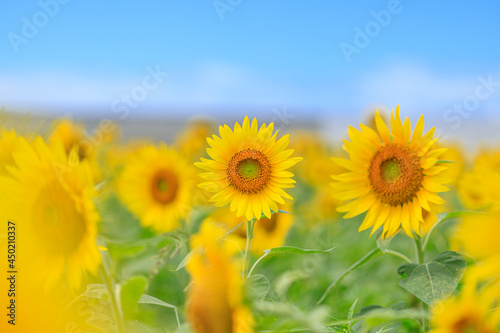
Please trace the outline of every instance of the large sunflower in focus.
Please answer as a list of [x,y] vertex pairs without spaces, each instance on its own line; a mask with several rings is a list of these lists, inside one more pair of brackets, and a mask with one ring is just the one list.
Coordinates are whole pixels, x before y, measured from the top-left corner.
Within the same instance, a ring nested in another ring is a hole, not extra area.
[[378,113],[375,117],[377,132],[361,123],[361,131],[350,126],[348,131],[351,141],[344,140],[344,148],[349,155],[350,159],[334,158],[337,163],[349,171],[332,177],[334,181],[332,185],[335,190],[335,199],[350,201],[336,210],[346,214],[343,218],[350,218],[367,212],[359,231],[372,227],[372,233],[383,226],[383,237],[389,237],[397,233],[401,226],[409,236],[413,238],[413,231],[420,235],[420,225],[423,221],[422,210],[435,215],[439,212],[438,207],[445,202],[436,194],[449,189],[442,185],[451,181],[439,175],[447,168],[445,164],[439,164],[439,158],[447,149],[435,147],[434,128],[423,136],[424,118],[420,117],[412,134],[409,117],[402,123],[398,106],[395,113],[391,114],[390,131]]
[[132,213],[136,215],[144,226],[151,227],[159,232],[171,231],[180,226],[180,220],[186,217],[192,204],[193,174],[193,168],[173,149],[168,147],[163,142],[157,146],[149,145],[142,147],[134,154],[130,156],[124,167],[123,172],[118,182],[119,194],[122,200],[128,207]]
[[20,249],[26,276],[32,276],[31,281],[41,281],[46,290],[50,290],[66,277],[69,285],[75,289],[79,286],[85,273],[96,274],[100,261],[100,257],[96,241],[98,215],[94,204],[95,192],[91,171],[86,161],[80,162],[74,149],[68,157],[62,145],[49,146],[38,136],[30,145],[24,138],[19,138],[18,145],[13,152],[14,165],[8,168],[8,175],[0,178],[2,209],[11,221],[18,224],[23,243]]
[[278,211],[278,203],[284,204],[283,198],[292,199],[283,189],[294,187],[293,173],[285,171],[303,158],[298,157],[290,158],[294,150],[286,148],[289,142],[288,134],[277,140],[277,131],[273,135],[274,123],[268,125],[264,124],[259,129],[255,117],[251,123],[246,116],[241,127],[237,122],[233,131],[226,125],[219,127],[220,138],[215,135],[207,139],[210,146],[206,151],[212,160],[202,158],[200,162],[195,163],[199,168],[208,171],[199,175],[207,181],[198,186],[216,194],[209,200],[219,207],[229,204],[231,211],[236,211],[238,217],[244,215],[249,220],[254,217],[260,219],[263,212],[267,218],[271,218],[271,210]]

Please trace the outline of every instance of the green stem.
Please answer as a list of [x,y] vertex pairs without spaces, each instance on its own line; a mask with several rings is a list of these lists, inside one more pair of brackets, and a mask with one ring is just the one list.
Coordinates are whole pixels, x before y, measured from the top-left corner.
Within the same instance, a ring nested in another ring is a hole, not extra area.
[[[414,235],[416,253],[417,257],[418,264],[424,264],[425,262],[425,247],[426,243],[422,242],[422,238],[417,235]],[[422,319],[422,323],[423,331],[426,332],[429,326],[428,319],[424,318]],[[421,301],[423,312],[428,315],[429,310],[428,306],[425,302]]]
[[125,327],[124,323],[123,314],[118,297],[117,297],[115,288],[113,288],[113,283],[109,271],[106,266],[104,258],[102,258],[102,265],[100,271],[101,278],[106,286],[109,294],[114,318],[114,321],[117,326],[118,333],[125,333],[124,327]]
[[243,272],[242,270],[243,277],[246,277],[249,272],[248,272],[251,250],[252,243],[253,237],[253,231],[255,220],[256,219],[250,219],[252,220],[247,220],[247,234],[245,251],[244,255],[243,268]]
[[424,262],[425,257],[424,253],[424,249],[422,245],[422,238],[417,235],[414,236],[415,243],[415,247],[417,259],[417,261],[419,264],[423,264]]
[[266,253],[260,257],[253,265],[248,273],[247,278],[248,278],[252,275],[253,271],[259,262],[265,258],[268,254],[269,253]]
[[359,260],[351,266],[340,276],[328,287],[322,296],[318,301],[316,304],[321,304],[324,300],[335,286],[340,283],[342,279],[354,270],[370,260],[377,257],[381,255],[382,253],[378,247],[372,250]]
[[406,256],[403,254],[399,252],[391,250],[388,249],[387,251],[386,249],[384,254],[389,254],[398,257],[402,259],[408,263],[412,263],[411,259]]

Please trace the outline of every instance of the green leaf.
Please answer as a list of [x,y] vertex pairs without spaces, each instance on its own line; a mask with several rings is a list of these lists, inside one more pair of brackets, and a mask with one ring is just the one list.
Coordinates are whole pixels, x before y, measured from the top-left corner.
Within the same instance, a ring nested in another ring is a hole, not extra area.
[[462,277],[466,267],[466,261],[459,253],[452,251],[447,251],[440,254],[431,261],[424,264],[404,264],[398,268],[398,272],[403,278],[399,284],[405,289],[430,306],[434,306],[440,301],[445,299],[453,293]]
[[201,247],[197,247],[195,248],[187,254],[179,264],[175,270],[171,270],[174,271],[178,271],[186,266],[194,255],[203,254],[204,252],[204,251]]
[[165,302],[161,300],[150,295],[144,294],[143,293],[139,299],[138,303],[143,304],[152,304],[162,306],[164,307],[173,309],[175,314],[178,328],[180,329],[180,321],[177,307],[171,304]]
[[248,278],[245,283],[247,290],[249,298],[255,301],[263,301],[270,290],[270,283],[268,279],[264,275],[260,274],[255,274]]
[[138,302],[146,287],[147,281],[145,277],[141,276],[132,277],[123,283],[120,292],[120,298],[124,312],[127,317],[132,317],[133,313],[137,311],[138,306]]
[[145,250],[146,246],[144,243],[140,244],[141,243],[131,244],[108,243],[106,245],[110,254],[113,258],[117,259],[125,257],[133,257]]
[[161,300],[150,295],[144,294],[139,298],[138,303],[143,304],[152,304],[161,306],[174,309],[177,309],[177,307],[171,304],[165,302]]
[[88,284],[87,287],[86,291],[81,294],[80,297],[89,297],[99,299],[103,299],[108,300],[109,298],[108,290],[104,284]]
[[[348,315],[347,319],[350,321],[353,317],[354,313],[358,300],[357,298],[354,303],[351,306]],[[347,324],[350,331],[352,328],[353,323],[351,322],[350,322]]]
[[336,248],[331,248],[326,250],[308,249],[302,249],[297,247],[289,246],[285,246],[281,247],[278,247],[267,250],[264,250],[265,253],[269,255],[276,254],[306,254],[323,253],[327,253],[331,251]]
[[388,249],[393,237],[387,238],[386,239],[382,238],[382,233],[376,242],[379,249],[380,249],[383,254],[385,254]]

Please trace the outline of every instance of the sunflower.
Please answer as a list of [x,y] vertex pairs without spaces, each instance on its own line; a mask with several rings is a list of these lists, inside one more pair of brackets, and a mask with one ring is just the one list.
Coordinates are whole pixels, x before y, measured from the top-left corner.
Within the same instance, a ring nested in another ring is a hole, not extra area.
[[192,237],[191,248],[203,247],[205,254],[197,253],[187,265],[187,269],[191,277],[191,285],[188,292],[186,310],[187,316],[195,333],[217,333],[221,332],[236,333],[252,333],[254,321],[251,312],[244,304],[240,262],[234,255],[240,251],[231,240],[231,235],[218,242],[223,237],[225,230],[210,223],[204,223],[199,234]]
[[[254,225],[253,236],[252,253],[259,256],[263,254],[263,251],[271,248],[283,246],[287,235],[293,223],[293,215],[285,213],[275,213],[269,218],[262,218],[259,222]],[[219,225],[228,231],[236,227],[240,222],[235,213],[230,211],[229,207],[223,207],[216,210],[203,220],[201,224],[215,224]],[[246,224],[240,224],[242,225],[232,232],[234,236],[233,240],[240,249],[244,249],[247,235],[246,228]],[[279,209],[290,213],[292,208],[290,204],[278,205]]]
[[500,207],[500,193],[498,189],[500,185],[500,150],[483,150],[475,160],[474,167],[468,172],[461,177],[458,183],[458,192],[461,200],[465,207],[474,210],[485,209],[492,210]]
[[264,218],[253,226],[254,235],[252,247],[252,252],[259,256],[263,254],[264,251],[272,248],[283,246],[287,235],[293,223],[293,216],[291,213],[291,204],[279,205],[279,209],[283,210],[290,213],[278,213],[272,214],[271,218]]
[[480,333],[499,333],[500,315],[499,309],[493,309],[493,304],[492,300],[486,292],[478,293],[475,283],[466,283],[460,296],[455,296],[437,305],[433,310],[431,321],[432,328],[430,333],[465,333],[469,332]]
[[337,174],[341,173],[345,170],[331,159],[332,154],[335,155],[335,150],[328,144],[326,140],[313,131],[299,131],[294,134],[290,146],[294,148],[299,155],[304,157],[304,161],[296,166],[294,168],[298,177],[302,180],[302,184],[307,186],[308,195],[306,200],[299,200],[296,205],[296,211],[301,213],[306,218],[308,223],[317,223],[318,221],[331,220],[338,216],[336,209],[339,205],[340,201],[332,197],[331,193],[331,189],[329,185],[331,174]]
[[193,162],[204,154],[207,147],[207,142],[206,138],[210,136],[215,131],[216,127],[215,123],[209,118],[198,118],[190,121],[186,127],[176,137],[174,145],[187,159]]
[[7,213],[9,220],[16,222],[19,226],[23,241],[23,258],[37,258],[23,267],[25,275],[40,278],[45,290],[50,290],[62,281],[74,289],[79,288],[82,278],[88,273],[96,275],[100,260],[100,256],[96,242],[98,216],[94,202],[95,195],[94,184],[88,164],[84,161],[79,161],[75,150],[68,156],[62,145],[48,146],[41,137],[37,137],[30,145],[24,138],[19,138],[18,145],[13,152],[14,165],[8,169],[8,175],[0,178],[1,201],[4,206],[2,211]]
[[0,130],[0,175],[4,174],[6,170],[6,166],[11,164],[14,162],[12,157],[12,153],[15,149],[17,145],[18,139],[16,134],[14,130],[6,131],[8,130]]
[[171,231],[180,226],[180,220],[186,217],[192,205],[193,173],[192,167],[181,157],[177,151],[169,147],[164,142],[157,145],[148,145],[141,148],[134,154],[130,156],[118,181],[119,196],[133,214],[140,219],[142,225],[150,227],[159,232]]
[[101,181],[102,179],[101,171],[99,167],[97,156],[97,149],[104,140],[93,142],[86,132],[84,125],[75,123],[68,119],[63,119],[59,121],[49,137],[47,142],[51,145],[57,145],[62,144],[62,145],[68,155],[72,149],[75,149],[78,155],[79,160],[87,160],[96,181]]
[[422,213],[424,209],[435,216],[438,212],[438,206],[445,203],[436,193],[448,191],[443,184],[452,181],[439,175],[448,167],[439,163],[439,157],[447,150],[443,148],[435,148],[434,144],[439,139],[433,139],[434,128],[422,136],[424,125],[424,117],[420,117],[412,134],[409,117],[402,124],[398,106],[391,116],[391,130],[389,130],[377,111],[375,118],[377,132],[361,123],[361,131],[350,126],[348,131],[351,141],[344,140],[344,149],[349,155],[350,159],[334,158],[337,163],[349,171],[332,177],[334,181],[332,185],[335,190],[334,198],[348,202],[336,210],[342,213],[348,213],[343,218],[350,218],[367,212],[359,231],[372,227],[372,233],[383,226],[383,238],[397,234],[401,225],[408,236],[413,237],[413,231],[420,235],[420,225],[423,221]]
[[290,158],[294,150],[286,148],[289,142],[288,134],[277,140],[278,131],[273,134],[274,122],[268,125],[264,124],[259,129],[255,117],[250,125],[249,117],[245,117],[242,126],[236,123],[233,131],[226,125],[219,127],[220,138],[215,135],[207,139],[210,146],[207,150],[208,155],[213,159],[202,159],[194,165],[208,172],[199,174],[206,182],[199,184],[199,187],[215,193],[210,199],[216,206],[221,207],[230,203],[230,211],[236,211],[238,217],[244,215],[248,220],[254,218],[260,219],[263,212],[267,218],[271,218],[271,210],[278,211],[278,203],[284,204],[283,198],[294,199],[282,189],[294,187],[293,174],[287,170],[303,158],[298,157]]

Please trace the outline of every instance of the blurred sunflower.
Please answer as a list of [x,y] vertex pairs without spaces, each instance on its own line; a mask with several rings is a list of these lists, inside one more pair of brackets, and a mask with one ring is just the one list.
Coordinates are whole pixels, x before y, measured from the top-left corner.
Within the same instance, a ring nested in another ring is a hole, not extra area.
[[210,202],[214,202],[216,206],[221,207],[230,203],[230,211],[236,211],[238,217],[244,215],[249,220],[255,217],[260,220],[262,213],[269,218],[271,217],[271,210],[278,211],[278,203],[284,204],[283,198],[294,199],[282,189],[294,187],[293,174],[287,170],[303,158],[298,157],[290,158],[294,150],[286,148],[289,142],[288,135],[276,140],[278,131],[273,134],[274,122],[267,126],[263,124],[259,130],[256,118],[251,123],[246,116],[241,127],[237,122],[233,131],[226,125],[219,127],[220,138],[215,135],[207,139],[210,146],[206,151],[212,160],[202,158],[200,162],[194,164],[207,172],[199,175],[207,181],[198,186],[216,194],[211,197]]
[[378,133],[361,123],[361,131],[350,126],[348,131],[351,141],[344,140],[344,149],[349,155],[350,159],[334,158],[337,163],[349,171],[333,177],[334,198],[350,202],[336,209],[342,213],[347,213],[343,218],[350,218],[367,212],[359,231],[372,227],[372,233],[383,226],[383,238],[389,237],[397,233],[401,226],[409,237],[413,237],[413,231],[420,235],[420,225],[423,221],[422,213],[424,209],[435,216],[438,212],[438,206],[445,203],[436,193],[448,191],[448,188],[442,185],[452,181],[440,175],[448,166],[439,164],[439,157],[447,150],[443,148],[435,148],[434,144],[438,139],[433,139],[434,128],[422,136],[424,127],[424,117],[420,117],[412,134],[409,117],[402,123],[398,106],[391,116],[391,131],[377,112],[375,119]]
[[494,209],[500,207],[500,191],[498,191],[500,184],[500,151],[492,150],[483,150],[475,160],[474,167],[462,176],[458,183],[458,192],[461,200],[465,207],[472,210],[487,209]]
[[467,284],[459,297],[452,297],[438,305],[434,309],[431,319],[431,333],[465,333],[469,332],[473,333],[496,333],[500,332],[499,328],[500,318],[500,313],[499,309],[493,309],[492,299],[485,293],[478,294],[475,284]]
[[[293,214],[291,214],[291,204],[279,205],[279,209],[289,212],[290,213],[275,213],[269,218],[264,218],[255,224],[253,229],[254,233],[252,247],[252,252],[257,255],[262,255],[264,251],[273,248],[283,246],[285,243],[286,237],[293,223]],[[246,224],[245,226],[245,234],[246,232]]]
[[99,167],[96,147],[87,136],[84,125],[80,124],[76,124],[72,121],[68,119],[63,119],[59,121],[49,137],[47,142],[51,145],[59,145],[61,143],[68,155],[72,149],[76,150],[79,160],[87,160],[94,175],[94,178],[97,182],[102,180],[102,175]]
[[294,166],[293,170],[301,180],[301,184],[307,186],[307,195],[303,197],[303,200],[298,200],[295,205],[296,207],[295,211],[304,217],[309,224],[316,224],[318,221],[331,220],[338,216],[336,209],[342,202],[332,197],[329,184],[332,173],[337,174],[341,173],[345,170],[331,159],[332,155],[339,156],[326,140],[313,131],[299,131],[294,134],[290,146],[296,150],[296,153],[304,158],[303,162]]
[[218,333],[222,332],[241,333],[252,333],[254,321],[250,311],[244,304],[241,273],[240,260],[233,256],[240,251],[231,240],[231,235],[218,242],[224,234],[225,230],[210,223],[204,223],[199,234],[192,237],[191,248],[203,247],[205,252],[194,256],[187,266],[187,270],[191,276],[191,285],[188,291],[186,310],[187,316],[195,333]]
[[479,279],[487,279],[494,276],[500,279],[500,242],[497,240],[500,233],[500,212],[493,213],[468,215],[462,218],[451,238],[452,246],[454,249],[467,254],[475,258],[479,262],[474,266],[469,268],[469,274],[475,275]]
[[[283,246],[287,235],[293,223],[293,215],[285,213],[275,213],[269,218],[263,218],[254,225],[253,234],[252,253],[259,256],[263,254],[263,251],[271,248]],[[202,223],[205,224],[215,224],[219,225],[228,231],[237,226],[241,221],[236,216],[234,212],[231,212],[229,208],[224,207],[218,209],[209,215]],[[234,240],[240,248],[244,249],[246,240],[246,223],[241,223],[241,226],[232,233]],[[279,209],[290,212],[292,208],[288,203],[284,205],[279,205]]]
[[171,231],[180,226],[180,220],[186,217],[192,205],[193,169],[176,151],[161,142],[158,146],[148,145],[141,148],[134,154],[130,156],[118,181],[119,195],[130,211],[138,217],[142,225],[150,227],[159,232]]
[[187,126],[183,129],[175,139],[174,146],[190,161],[198,160],[200,156],[204,155],[207,147],[207,142],[206,138],[210,136],[215,131],[216,127],[215,122],[209,118],[201,118],[199,119],[195,119],[189,122]]
[[[207,139],[211,134],[215,132],[216,126],[215,122],[210,118],[197,118],[190,121],[187,125],[177,136],[174,142],[174,146],[191,164],[198,160],[199,160],[201,156],[205,156],[207,147],[208,147]],[[193,206],[205,206],[210,205],[209,199],[211,198],[212,194],[203,189],[197,187],[193,189]],[[194,176],[194,182],[198,184],[204,181],[197,172]]]
[[14,166],[8,169],[9,175],[0,178],[0,189],[8,189],[8,193],[2,193],[3,211],[6,211],[10,219],[18,223],[23,239],[27,258],[37,258],[24,268],[28,277],[28,270],[43,281],[46,290],[56,287],[62,276],[67,276],[67,281],[72,288],[78,288],[85,273],[96,274],[101,260],[96,242],[98,215],[94,203],[95,191],[91,171],[86,161],[79,161],[76,150],[72,150],[69,157],[61,144],[49,146],[38,136],[31,145],[24,139],[20,137],[18,146],[13,153]]

